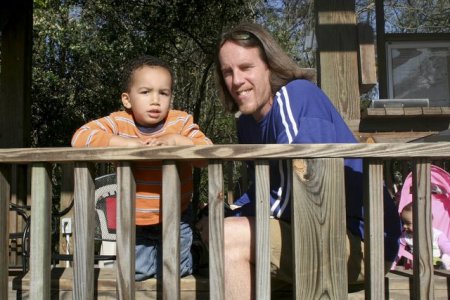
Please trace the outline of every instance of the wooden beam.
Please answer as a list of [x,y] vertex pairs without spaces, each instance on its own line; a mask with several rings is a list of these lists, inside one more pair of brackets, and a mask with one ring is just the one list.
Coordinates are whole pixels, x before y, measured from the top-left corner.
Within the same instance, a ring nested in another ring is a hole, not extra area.
[[321,87],[330,98],[344,119],[354,121],[359,120],[360,116],[360,102],[359,87],[358,64],[358,54],[357,33],[355,9],[355,1],[321,0],[315,1],[317,42],[318,44],[318,82]]
[[211,299],[221,300],[225,299],[224,272],[224,210],[223,187],[223,179],[222,162],[218,160],[216,161],[211,161],[208,166],[208,180],[209,202],[209,216],[208,220],[209,224],[209,265],[210,270],[209,275],[209,287]]
[[163,162],[162,189],[162,197],[161,201],[162,209],[162,215],[163,257],[162,290],[163,292],[162,299],[166,300],[171,299],[175,300],[180,299],[180,224],[181,214],[180,210],[181,202],[181,184],[176,162],[172,160],[167,160]]
[[94,201],[95,197],[95,188],[92,163],[81,162],[75,164],[74,172],[75,188],[74,194],[75,224],[75,234],[74,239],[75,243],[74,256],[74,299],[93,299],[94,295],[94,251],[95,207]]
[[131,162],[122,162],[117,169],[118,178],[117,182],[119,187],[118,193],[119,197],[116,203],[117,215],[117,268],[118,292],[117,297],[120,299],[126,299],[135,300],[135,247],[136,241],[135,237],[136,185],[135,179],[131,169]]
[[345,196],[343,159],[326,159],[293,160],[292,169],[293,176],[292,181],[293,188],[291,226],[293,242],[294,259],[293,280],[295,295],[295,299],[347,299],[347,272],[346,239]]
[[385,23],[384,4],[384,0],[375,0],[376,20],[376,24],[377,54],[378,70],[379,93],[379,98],[388,98],[387,93],[387,87],[386,64],[385,36]]
[[359,48],[358,59],[359,65],[360,93],[362,94],[367,92],[377,84],[376,62],[375,47],[375,43],[373,31],[372,27],[367,23],[359,23],[357,29],[358,27],[358,40]]
[[[33,3],[29,0],[17,0],[4,11],[9,12],[8,18],[2,26],[1,43],[2,47],[1,56],[0,91],[0,128],[2,128],[2,133],[0,136],[0,148],[26,147],[30,146],[30,102],[31,80],[32,26],[32,13]],[[2,19],[6,13],[2,12]]]
[[32,196],[34,205],[32,206],[31,233],[30,260],[31,281],[30,292],[34,299],[50,299],[50,277],[51,237],[51,208],[52,190],[50,169],[48,164],[41,163],[37,163],[32,166]]
[[[2,164],[0,166],[0,228],[7,228],[8,220],[8,216],[10,196],[10,186],[11,166]],[[7,299],[8,283],[8,256],[9,250],[8,235],[8,231],[0,230],[0,296],[1,299]]]

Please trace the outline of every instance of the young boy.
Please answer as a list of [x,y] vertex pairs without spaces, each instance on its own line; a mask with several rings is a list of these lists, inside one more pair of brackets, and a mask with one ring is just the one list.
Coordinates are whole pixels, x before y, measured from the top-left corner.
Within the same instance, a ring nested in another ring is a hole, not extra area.
[[[112,113],[108,116],[89,122],[77,130],[73,136],[72,141],[72,147],[89,147],[122,146],[130,147],[172,145],[205,145],[213,143],[199,130],[198,125],[193,123],[192,116],[184,112],[170,109],[174,82],[172,70],[166,63],[159,59],[151,56],[142,56],[131,62],[125,69],[123,74],[121,99],[125,110]],[[161,219],[160,210],[162,186],[162,164],[159,160],[149,162],[136,162],[132,167],[136,182],[136,280],[142,280],[154,276],[160,276],[162,268]],[[180,163],[179,169],[181,181],[181,207],[182,215],[180,229],[180,275],[184,276],[192,273],[192,257],[190,252],[192,237],[190,205],[192,190],[192,168],[191,163]]]

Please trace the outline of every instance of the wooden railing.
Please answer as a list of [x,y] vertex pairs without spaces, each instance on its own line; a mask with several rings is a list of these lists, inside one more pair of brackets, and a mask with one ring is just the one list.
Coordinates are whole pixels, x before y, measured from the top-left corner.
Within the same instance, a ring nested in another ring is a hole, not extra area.
[[97,162],[117,162],[118,186],[117,225],[117,296],[121,299],[135,299],[134,264],[134,228],[135,182],[129,165],[134,161],[163,160],[163,266],[162,291],[164,299],[180,299],[179,257],[180,182],[175,162],[185,160],[208,160],[209,216],[209,263],[210,299],[224,299],[223,220],[223,178],[222,163],[226,161],[255,160],[257,209],[256,214],[256,299],[270,299],[269,235],[268,214],[269,175],[268,159],[288,159],[293,161],[293,209],[294,279],[294,294],[297,299],[316,299],[325,296],[335,300],[347,298],[345,243],[345,206],[342,158],[365,158],[365,210],[366,228],[365,239],[366,299],[381,299],[385,297],[383,234],[383,161],[389,159],[409,159],[414,161],[415,191],[418,216],[414,219],[415,239],[413,287],[417,299],[433,299],[433,272],[431,240],[430,160],[450,158],[450,143],[430,143],[426,144],[325,144],[303,145],[228,145],[139,148],[100,148],[82,149],[64,148],[0,149],[0,299],[7,299],[8,281],[8,244],[7,215],[10,196],[10,170],[12,164],[30,164],[32,169],[31,195],[32,199],[31,249],[30,268],[31,275],[30,294],[35,299],[50,299],[51,242],[50,237],[51,178],[49,168],[52,163],[75,162],[75,224],[74,279],[73,285],[74,299],[94,299],[94,177],[91,166]]

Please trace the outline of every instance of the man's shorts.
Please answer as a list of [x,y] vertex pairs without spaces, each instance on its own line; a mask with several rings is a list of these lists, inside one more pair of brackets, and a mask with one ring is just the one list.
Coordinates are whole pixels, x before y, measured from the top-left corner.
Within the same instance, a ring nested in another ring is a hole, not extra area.
[[[270,219],[271,258],[271,273],[275,286],[280,286],[284,283],[292,284],[293,279],[292,246],[291,231],[291,227],[289,223],[275,219]],[[348,284],[362,284],[364,281],[364,245],[360,238],[347,231],[346,248],[348,275]],[[392,263],[386,261],[385,268],[385,273],[388,272]]]

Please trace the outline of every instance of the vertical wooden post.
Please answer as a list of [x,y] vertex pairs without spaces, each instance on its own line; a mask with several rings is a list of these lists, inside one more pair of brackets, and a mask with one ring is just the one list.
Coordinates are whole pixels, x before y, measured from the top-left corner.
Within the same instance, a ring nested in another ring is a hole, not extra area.
[[8,228],[8,216],[10,196],[10,179],[11,167],[8,165],[0,164],[0,299],[8,299],[8,254],[9,250],[8,235],[9,235]]
[[209,287],[210,299],[225,300],[224,273],[224,219],[223,178],[222,163],[219,161],[210,161],[208,167],[208,172],[209,212],[208,210],[209,218],[209,265],[210,270],[209,279],[210,289]]
[[[30,105],[31,79],[32,37],[32,19],[33,1],[27,0],[19,0],[15,1],[1,1],[0,6],[1,53],[0,92],[0,127],[2,131],[0,138],[0,148],[21,148],[30,146],[31,103]],[[27,165],[15,165],[11,182],[11,202],[24,207],[27,203]],[[12,213],[8,226],[12,232],[21,232],[24,226],[21,218]],[[13,251],[9,259],[11,264],[17,265],[19,261],[16,251]],[[16,244],[16,248],[24,245]]]
[[321,87],[330,98],[338,110],[351,127],[355,127],[355,122],[359,124],[360,114],[360,100],[358,79],[357,38],[355,7],[355,0],[349,0],[345,1],[339,0],[315,0],[316,23],[316,28],[318,48],[318,81]]
[[365,223],[364,234],[364,247],[365,259],[364,263],[365,287],[365,295],[366,299],[380,299],[384,298],[384,270],[385,266],[384,261],[384,237],[383,200],[384,196],[383,189],[383,162],[380,160],[365,161],[364,170],[364,217]]
[[181,214],[180,210],[181,202],[181,185],[179,175],[175,161],[163,161],[162,190],[162,221],[163,249],[163,299],[168,300],[175,300],[180,299],[180,226]]
[[385,37],[385,21],[384,4],[384,0],[375,0],[376,25],[377,53],[377,60],[378,62],[377,67],[377,71],[379,86],[379,99],[387,98],[387,91],[386,60]]
[[255,274],[256,294],[256,299],[269,300],[271,295],[270,282],[270,236],[269,227],[270,205],[270,184],[269,180],[270,176],[269,167],[269,161],[265,160],[256,160],[255,165],[256,195],[256,216],[255,220],[256,224],[256,240],[257,250],[255,255],[256,259],[256,270]]
[[81,162],[75,164],[74,172],[75,186],[74,196],[75,222],[74,220],[75,229],[74,242],[75,240],[74,255],[74,299],[94,299],[94,241],[95,219],[95,191],[94,178],[91,169],[91,163]]
[[32,167],[32,198],[33,204],[31,210],[31,234],[30,269],[31,273],[30,294],[35,299],[41,299],[43,300],[50,299],[50,281],[51,233],[51,226],[50,222],[51,218],[51,203],[52,195],[51,176],[47,164],[41,163],[35,163]]
[[117,169],[118,197],[116,204],[117,216],[117,265],[118,299],[128,299],[133,300],[135,297],[135,240],[136,235],[135,233],[136,189],[136,185],[130,162],[122,162]]
[[291,226],[292,230],[294,263],[294,279],[295,299],[347,299],[347,288],[346,226],[345,207],[345,192],[343,159],[323,159],[293,160],[293,192]]
[[0,128],[2,128],[2,133],[0,136],[0,148],[13,148],[28,147],[30,143],[30,110],[31,73],[32,43],[32,19],[33,1],[27,0],[18,0],[16,1],[5,1],[1,4],[2,16],[8,19],[3,27],[1,37],[2,41],[0,83]]
[[256,282],[256,299],[270,299],[270,240],[269,227],[270,205],[270,184],[269,180],[270,176],[269,169],[269,161],[265,160],[257,160],[255,163],[256,197],[256,216],[255,220],[256,224],[256,245],[259,245],[255,255],[256,259]]
[[432,234],[431,204],[430,169],[430,163],[424,159],[419,159],[414,163],[413,172],[413,226],[414,230],[413,235],[414,244],[413,259],[413,295],[418,299],[434,299],[433,257],[432,248],[433,235]]

